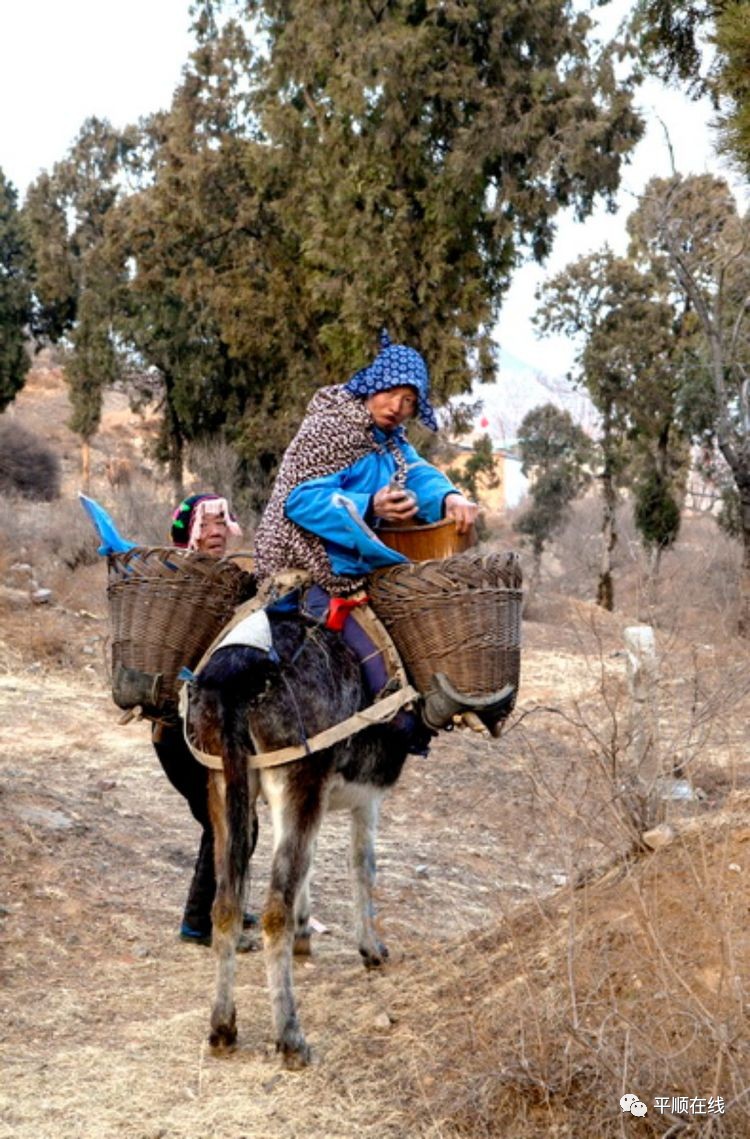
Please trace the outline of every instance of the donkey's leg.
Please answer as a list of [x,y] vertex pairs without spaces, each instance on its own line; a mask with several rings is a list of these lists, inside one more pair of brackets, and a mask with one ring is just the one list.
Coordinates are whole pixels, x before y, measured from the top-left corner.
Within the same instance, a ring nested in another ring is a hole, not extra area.
[[300,1068],[310,1061],[310,1051],[298,1020],[293,986],[292,959],[298,893],[309,875],[313,852],[322,814],[321,784],[309,769],[305,774],[303,787],[299,769],[294,774],[278,769],[263,772],[263,792],[269,806],[273,825],[274,847],[269,888],[262,918],[263,937],[267,976],[277,1048],[287,1068]]
[[308,870],[299,888],[295,905],[295,926],[293,948],[294,955],[303,957],[311,955],[311,942],[312,932],[310,924],[311,908],[310,886],[316,847],[316,839],[311,844]]
[[237,1035],[234,995],[237,943],[242,931],[242,914],[245,880],[257,832],[256,801],[258,790],[258,775],[250,769],[247,774],[248,785],[247,811],[234,814],[233,820],[243,833],[231,833],[227,819],[227,789],[223,774],[212,771],[209,782],[209,803],[213,829],[217,887],[212,913],[213,936],[212,943],[217,962],[216,996],[211,1016],[210,1046],[217,1051],[233,1050]]
[[355,917],[355,926],[359,950],[367,968],[380,966],[388,956],[388,949],[378,938],[374,923],[375,913],[373,895],[376,872],[375,841],[382,795],[373,789],[372,794],[351,810],[351,864]]

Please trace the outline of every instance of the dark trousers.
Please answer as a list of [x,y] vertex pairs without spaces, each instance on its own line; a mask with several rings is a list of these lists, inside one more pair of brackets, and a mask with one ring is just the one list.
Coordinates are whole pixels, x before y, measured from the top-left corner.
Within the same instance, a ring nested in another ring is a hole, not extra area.
[[152,736],[155,752],[170,783],[186,800],[193,816],[202,828],[202,832],[193,874],[184,911],[183,922],[194,930],[209,934],[211,927],[211,910],[216,889],[214,862],[213,837],[208,808],[208,769],[195,759],[185,743],[181,726],[155,725]]
[[[390,679],[384,654],[352,616],[347,616],[340,630],[342,637],[359,661],[366,690],[371,700],[377,700],[383,693]],[[416,712],[402,707],[386,725],[406,747],[409,753],[424,756],[428,754],[430,740],[435,733],[425,727]],[[304,615],[333,627],[329,623],[331,596],[316,583],[305,594],[303,605]]]

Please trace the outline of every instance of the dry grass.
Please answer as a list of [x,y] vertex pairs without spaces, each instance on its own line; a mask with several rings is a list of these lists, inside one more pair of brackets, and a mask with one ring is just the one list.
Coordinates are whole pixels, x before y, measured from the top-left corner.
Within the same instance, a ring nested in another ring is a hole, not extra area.
[[[613,552],[613,569],[616,612],[656,625],[661,634],[684,634],[692,639],[712,642],[735,631],[738,608],[738,577],[741,560],[741,547],[720,530],[714,518],[705,514],[684,515],[679,539],[675,547],[663,555],[655,605],[650,605],[648,595],[648,561],[634,527],[629,502],[623,501],[618,508],[617,519],[618,541]],[[601,506],[595,494],[590,495],[574,504],[569,523],[543,558],[543,582],[545,590],[588,601],[595,601],[600,555]]]
[[426,1072],[436,1090],[432,1109],[443,1119],[445,1134],[489,1136],[498,1134],[498,1121],[513,1120],[511,1133],[522,1138],[556,1134],[611,1136],[623,1134],[618,1098],[626,1091],[635,1091],[651,1108],[638,1134],[661,1135],[680,1121],[701,1126],[707,1135],[709,1118],[653,1110],[656,1096],[724,1097],[727,1112],[713,1120],[714,1134],[745,1136],[750,1126],[748,1043],[745,1006],[750,943],[743,914],[748,892],[735,890],[736,880],[750,870],[750,830],[746,826],[747,798],[708,825],[702,823],[665,851],[579,890],[568,889],[545,903],[507,914],[502,945],[492,933],[455,949],[453,965],[464,991],[471,994],[470,1007],[451,1001],[447,1023],[445,1001],[436,996],[424,1036],[450,1036],[462,1060],[458,1069],[445,1055]]

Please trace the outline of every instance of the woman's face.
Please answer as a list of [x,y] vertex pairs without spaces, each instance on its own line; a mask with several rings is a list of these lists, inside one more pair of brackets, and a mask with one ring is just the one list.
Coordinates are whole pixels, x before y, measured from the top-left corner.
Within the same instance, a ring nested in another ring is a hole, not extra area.
[[366,405],[377,427],[387,431],[392,430],[416,413],[418,404],[418,398],[415,389],[408,385],[401,385],[369,396],[366,401]]
[[228,536],[226,520],[222,514],[218,515],[205,515],[202,522],[201,533],[197,543],[197,551],[218,558],[223,557],[226,551]]

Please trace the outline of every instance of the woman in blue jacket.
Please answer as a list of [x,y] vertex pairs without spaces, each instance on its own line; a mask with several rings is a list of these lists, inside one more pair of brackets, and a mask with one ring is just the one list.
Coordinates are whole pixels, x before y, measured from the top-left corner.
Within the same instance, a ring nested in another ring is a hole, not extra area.
[[428,369],[420,354],[407,346],[391,344],[385,332],[381,335],[381,350],[373,363],[355,374],[346,384],[322,388],[312,399],[298,433],[288,447],[255,539],[256,571],[259,582],[285,568],[305,569],[330,596],[346,597],[362,589],[364,577],[374,569],[408,560],[376,538],[378,525],[409,522],[433,523],[445,517],[454,517],[459,532],[464,532],[473,524],[477,510],[439,470],[421,458],[407,440],[403,424],[414,415],[434,432],[438,426],[430,403]]
[[[429,399],[429,380],[425,362],[417,351],[402,345],[391,345],[385,332],[381,336],[381,350],[372,364],[355,374],[346,384],[322,388],[312,399],[298,433],[288,447],[255,540],[255,566],[258,583],[285,569],[306,569],[315,584],[306,594],[305,610],[339,631],[359,658],[371,697],[376,701],[391,681],[382,654],[353,618],[346,618],[347,604],[358,603],[366,575],[375,569],[409,560],[380,541],[376,531],[382,523],[435,522],[450,516],[462,534],[473,524],[478,508],[461,494],[444,474],[421,458],[407,440],[403,424],[414,415],[434,432],[438,426]],[[390,722],[391,729],[407,739],[410,752],[425,755],[436,724],[404,708]]]

